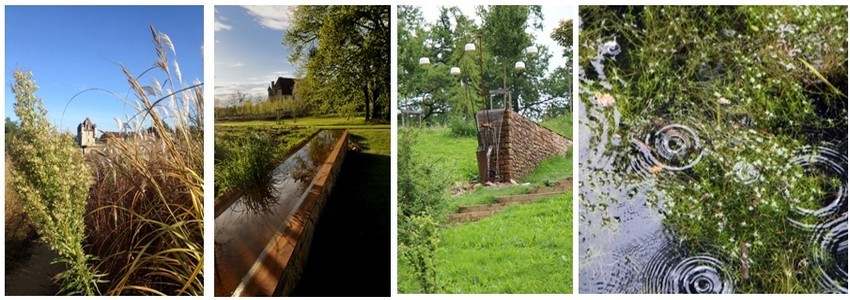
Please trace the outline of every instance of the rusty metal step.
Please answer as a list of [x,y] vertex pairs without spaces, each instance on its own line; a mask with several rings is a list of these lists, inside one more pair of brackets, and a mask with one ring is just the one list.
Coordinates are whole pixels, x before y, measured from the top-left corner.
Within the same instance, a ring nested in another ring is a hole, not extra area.
[[510,196],[500,197],[496,197],[496,201],[501,204],[522,203],[530,203],[544,197],[564,194],[566,192],[551,192],[547,193],[527,194]]
[[474,212],[459,213],[448,215],[448,221],[451,223],[460,223],[476,221],[496,214],[500,211],[478,211]]
[[474,205],[468,206],[463,206],[458,208],[458,213],[478,212],[481,211],[499,211],[509,204],[503,203],[493,203],[491,204]]

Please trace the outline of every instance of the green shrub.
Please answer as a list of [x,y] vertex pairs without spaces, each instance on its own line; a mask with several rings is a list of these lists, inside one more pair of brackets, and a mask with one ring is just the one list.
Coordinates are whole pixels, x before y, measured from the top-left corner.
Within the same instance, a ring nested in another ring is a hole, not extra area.
[[16,184],[13,189],[15,194],[21,198],[27,215],[41,238],[55,251],[59,254],[58,263],[67,263],[68,269],[58,275],[61,292],[70,294],[93,295],[98,293],[97,286],[100,276],[90,263],[95,258],[84,251],[86,240],[84,218],[91,175],[83,159],[83,155],[70,134],[61,134],[49,121],[41,99],[35,96],[36,86],[31,73],[19,70],[12,73],[15,80],[12,90],[16,97],[14,111],[21,121],[20,133],[10,141],[8,147],[13,168],[12,174]]
[[452,135],[457,137],[472,136],[476,136],[478,131],[477,126],[474,119],[470,120],[457,115],[452,115],[448,117],[447,124],[451,131]]
[[416,292],[433,293],[441,290],[436,271],[436,252],[440,239],[439,230],[441,215],[446,204],[446,190],[449,185],[449,173],[442,165],[440,160],[420,160],[414,150],[414,146],[418,133],[418,129],[407,128],[399,130],[398,153],[398,227],[399,257],[407,263],[415,273],[415,277],[420,286],[420,291],[402,291],[406,292]]

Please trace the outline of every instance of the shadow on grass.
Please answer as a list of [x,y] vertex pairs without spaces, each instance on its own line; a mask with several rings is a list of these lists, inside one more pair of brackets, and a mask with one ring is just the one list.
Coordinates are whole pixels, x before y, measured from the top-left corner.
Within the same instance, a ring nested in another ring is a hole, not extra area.
[[[390,156],[362,153],[349,153],[344,162],[335,187],[329,199],[315,231],[308,261],[299,284],[290,296],[390,296],[390,265],[391,261],[390,244],[390,167]],[[366,150],[367,145],[362,137],[352,134],[352,138]]]
[[370,149],[369,146],[368,139],[365,137],[359,135],[353,134],[351,135],[350,136],[350,140],[358,145],[362,151],[367,151]]

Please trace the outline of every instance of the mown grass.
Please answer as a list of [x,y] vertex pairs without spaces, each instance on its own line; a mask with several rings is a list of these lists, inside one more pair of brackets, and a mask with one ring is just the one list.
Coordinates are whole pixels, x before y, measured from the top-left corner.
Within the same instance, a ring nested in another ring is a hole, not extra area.
[[[442,230],[442,237],[437,254],[439,281],[446,293],[572,293],[572,195],[567,193],[561,196],[548,197],[532,204],[509,207],[499,215],[471,223],[450,227]],[[409,275],[409,267],[401,261],[398,266],[399,280],[399,291],[417,292],[418,286]]]
[[[448,226],[440,230],[442,238],[438,245],[436,269],[438,286],[446,293],[568,293],[572,291],[572,197],[567,193],[562,196],[548,197],[532,204],[512,206],[498,215],[477,222]],[[453,181],[469,182],[477,177],[477,165],[474,154],[477,144],[475,137],[454,136],[449,128],[431,127],[420,130],[415,147],[422,160],[428,157],[439,158],[454,171],[449,175]],[[554,156],[540,163],[535,170],[520,181],[529,185],[509,185],[501,187],[479,187],[454,197],[448,197],[444,207],[444,213],[453,213],[460,206],[495,202],[495,197],[521,194],[555,181],[562,180],[572,176],[572,153],[562,156]],[[399,292],[412,293],[422,292],[413,271],[404,260],[399,260],[398,271]],[[569,118],[565,120],[553,120],[545,124],[560,132],[566,132]]]
[[[332,193],[329,198],[315,232],[307,264],[299,284],[290,296],[368,296],[377,297],[390,295],[390,166],[390,131],[385,129],[358,129],[350,131],[351,139],[361,146],[362,152],[348,152]],[[328,282],[335,282],[335,287],[330,290],[327,286]]]
[[[359,118],[348,118],[332,116],[310,116],[295,120],[289,119],[280,122],[259,120],[239,122],[217,122],[215,134],[215,195],[218,197],[231,191],[242,189],[264,182],[265,178],[272,169],[289,155],[296,148],[304,143],[318,131],[324,129],[356,129],[365,132],[372,130],[389,130],[389,124],[374,124]],[[377,138],[375,142],[383,140]]]
[[280,125],[292,127],[293,126],[325,128],[331,127],[346,128],[369,128],[373,127],[382,128],[389,128],[389,124],[374,123],[365,121],[363,118],[353,117],[349,118],[336,116],[310,116],[294,119],[287,119],[280,121],[260,120],[256,120],[240,122],[216,122],[216,126],[269,126]]
[[572,140],[572,118],[569,116],[559,116],[561,117],[552,118],[544,120],[540,122],[541,125],[554,131]]

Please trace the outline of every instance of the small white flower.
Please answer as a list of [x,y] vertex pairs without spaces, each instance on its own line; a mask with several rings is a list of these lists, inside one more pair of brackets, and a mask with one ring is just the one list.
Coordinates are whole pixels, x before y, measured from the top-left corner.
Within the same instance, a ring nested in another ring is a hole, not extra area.
[[717,100],[719,104],[723,105],[727,105],[731,104],[731,101],[725,98],[726,97],[722,97]]

